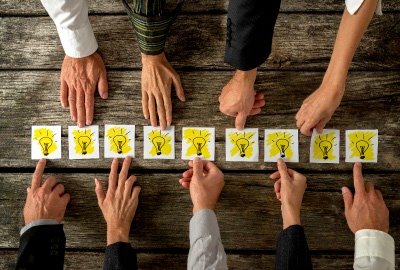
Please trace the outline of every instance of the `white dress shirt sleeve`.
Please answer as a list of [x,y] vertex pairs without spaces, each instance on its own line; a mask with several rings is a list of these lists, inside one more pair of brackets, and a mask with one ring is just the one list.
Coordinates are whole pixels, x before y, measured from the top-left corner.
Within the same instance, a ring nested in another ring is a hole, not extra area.
[[[346,7],[349,13],[352,15],[359,9],[365,0],[346,0],[345,3],[346,3]],[[382,0],[378,0],[378,3],[375,12],[378,15],[382,15]]]
[[36,226],[47,225],[56,225],[61,224],[57,221],[52,219],[38,219],[40,220],[36,220],[26,225],[22,228],[20,232],[20,236],[21,236],[29,229]]
[[97,50],[98,46],[88,16],[88,5],[87,0],[41,0],[42,3],[49,15],[53,20],[55,24],[63,47],[66,55],[75,58],[82,58],[91,55]]
[[195,270],[222,269],[220,270],[228,269],[227,264],[226,254],[221,240],[219,228],[215,212],[209,209],[203,209],[195,213],[190,222],[190,248],[188,260],[188,265],[187,269]]
[[395,252],[394,239],[388,234],[384,232],[376,230],[364,229],[356,232],[355,237],[355,243],[354,270],[395,270]]

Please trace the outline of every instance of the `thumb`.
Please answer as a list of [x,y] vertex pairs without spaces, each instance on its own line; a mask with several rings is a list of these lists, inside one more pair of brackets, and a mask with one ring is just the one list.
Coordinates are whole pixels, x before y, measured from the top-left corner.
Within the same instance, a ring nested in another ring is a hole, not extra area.
[[177,96],[181,101],[186,101],[185,95],[184,94],[184,90],[181,83],[179,76],[178,74],[177,77],[173,77],[173,82]]
[[[193,161],[193,176],[202,177],[203,175],[203,164],[202,160],[198,157],[195,157]],[[194,177],[195,179],[197,178],[195,177]]]
[[104,67],[104,70],[100,72],[100,76],[98,82],[98,90],[100,95],[102,99],[107,99],[108,97],[108,85],[106,71]]
[[281,178],[286,178],[290,177],[288,173],[288,169],[283,159],[281,158],[280,157],[277,161],[278,170]]
[[105,199],[105,195],[103,187],[101,182],[96,178],[95,181],[96,188],[95,189],[96,194],[98,199],[98,203],[99,207],[101,207]]
[[237,130],[241,130],[244,129],[247,117],[247,115],[245,113],[241,112],[240,111],[236,117],[235,124],[235,126]]
[[353,195],[351,191],[347,187],[343,187],[342,189],[342,193],[345,207],[345,211],[349,210],[352,207],[353,203]]

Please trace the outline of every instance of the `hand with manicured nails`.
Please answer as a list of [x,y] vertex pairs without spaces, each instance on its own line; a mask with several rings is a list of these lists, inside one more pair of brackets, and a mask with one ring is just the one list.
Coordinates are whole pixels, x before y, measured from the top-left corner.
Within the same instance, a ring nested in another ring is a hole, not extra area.
[[220,194],[224,185],[224,175],[218,168],[218,167],[211,162],[207,161],[202,161],[200,158],[196,157],[193,161],[189,161],[189,166],[193,168],[188,170],[183,173],[183,178],[178,181],[183,186],[190,189],[190,194],[193,205],[193,214],[200,210],[205,209],[210,209],[214,211]]
[[342,191],[345,207],[345,214],[348,225],[351,231],[355,234],[358,230],[367,229],[372,229],[382,231],[388,233],[389,229],[389,211],[386,206],[381,192],[375,189],[372,183],[368,182],[365,182],[362,173],[362,168],[361,163],[355,163],[353,170],[354,178],[354,184],[355,192],[354,197],[350,190],[346,187],[342,187]]
[[32,178],[32,186],[27,188],[27,197],[24,209],[24,215],[25,225],[26,225],[36,220],[43,219],[53,219],[60,223],[63,221],[63,220],[67,205],[70,200],[70,194],[64,194],[64,187],[62,184],[58,184],[56,179],[52,176],[48,177],[42,185],[43,174],[46,164],[46,159],[40,159]]
[[103,214],[107,224],[107,245],[108,245],[118,242],[122,242],[129,243],[129,234],[132,221],[135,215],[139,200],[140,187],[134,185],[137,179],[133,175],[128,178],[128,173],[131,162],[131,157],[126,157],[118,177],[118,159],[113,160],[110,173],[107,193],[105,196],[103,186],[99,180],[95,178],[96,190],[95,188],[98,200],[98,204]]
[[97,86],[97,88],[102,99],[107,99],[108,95],[108,85],[106,75],[106,71],[104,63],[100,55],[96,52],[89,56],[81,58],[73,58],[66,55],[63,62],[61,72],[61,85],[60,98],[62,106],[67,109],[68,105],[70,109],[71,121],[77,121],[77,126],[82,127],[92,124],[94,112],[94,94]]
[[279,158],[277,163],[278,167],[278,171],[270,175],[270,179],[280,179],[274,183],[274,188],[277,199],[281,201],[281,206],[283,221],[283,230],[292,225],[300,225],[300,210],[304,193],[306,189],[307,185],[305,176],[291,169],[288,169],[283,159]]
[[223,89],[219,98],[220,107],[219,108],[221,112],[232,117],[236,117],[235,124],[236,129],[240,130],[244,129],[247,117],[247,116],[259,114],[261,111],[261,107],[265,106],[264,95],[261,93],[256,93],[254,89],[254,83],[256,78],[257,68],[249,71],[243,71],[237,70],[234,76]]
[[166,58],[164,53],[157,55],[146,55],[142,53],[142,104],[144,117],[150,120],[153,127],[157,126],[157,113],[161,129],[165,130],[167,126],[171,126],[172,122],[172,113],[171,90],[172,85],[174,85],[177,96],[181,101],[185,101],[185,97],[183,88],[181,84],[180,77],[172,67]]

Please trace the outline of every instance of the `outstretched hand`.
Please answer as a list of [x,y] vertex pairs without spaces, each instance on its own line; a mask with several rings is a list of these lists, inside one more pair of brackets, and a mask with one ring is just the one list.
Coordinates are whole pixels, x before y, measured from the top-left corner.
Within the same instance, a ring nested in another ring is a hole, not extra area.
[[180,184],[185,187],[190,189],[190,194],[193,205],[193,214],[200,210],[205,208],[210,209],[214,211],[220,194],[224,185],[224,174],[220,171],[216,165],[209,161],[202,161],[200,158],[196,157],[193,161],[189,161],[189,166],[193,167],[183,173],[183,177],[179,181]]
[[353,169],[355,194],[353,195],[349,188],[345,187],[342,188],[343,199],[345,206],[345,214],[348,225],[351,231],[355,234],[358,230],[365,229],[370,229],[379,230],[388,233],[389,229],[389,211],[383,199],[382,193],[374,188],[373,184],[369,182],[365,182],[362,173],[362,167],[361,163],[355,163]]
[[235,123],[236,129],[240,130],[244,129],[247,118],[250,115],[255,115],[260,113],[262,108],[265,104],[264,95],[261,93],[256,93],[254,89],[254,84],[257,72],[257,68],[249,71],[243,71],[237,70],[234,76],[223,89],[219,98],[220,107],[219,108],[222,113],[236,118]]

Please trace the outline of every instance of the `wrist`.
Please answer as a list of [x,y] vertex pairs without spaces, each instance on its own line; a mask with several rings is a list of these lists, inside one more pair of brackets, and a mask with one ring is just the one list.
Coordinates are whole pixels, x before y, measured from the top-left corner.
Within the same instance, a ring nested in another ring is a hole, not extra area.
[[193,215],[195,215],[195,213],[201,210],[205,209],[209,209],[215,212],[215,205],[203,205],[199,206],[193,206]]
[[129,236],[130,228],[112,227],[107,226],[107,245],[110,245],[119,242],[129,243]]
[[166,58],[164,52],[161,53],[157,55],[149,55],[142,53],[141,54],[142,60],[142,64],[151,64],[158,63],[164,61],[166,61]]
[[257,68],[254,68],[254,69],[246,71],[238,70],[236,70],[236,72],[234,76],[236,80],[243,81],[251,83],[254,83],[256,78],[257,72]]
[[283,229],[285,229],[290,226],[295,225],[301,225],[300,218],[300,209],[296,210],[294,209],[290,209],[285,211],[283,207],[282,209],[283,227]]

